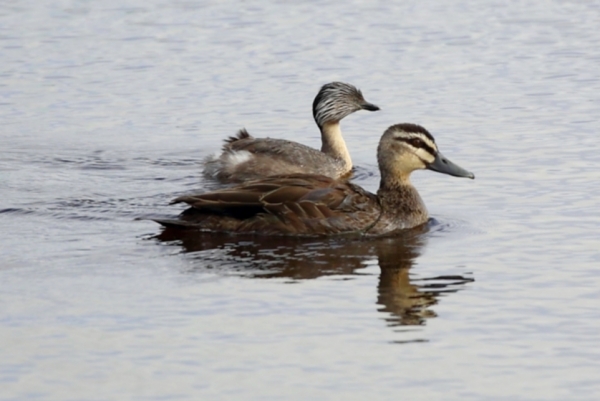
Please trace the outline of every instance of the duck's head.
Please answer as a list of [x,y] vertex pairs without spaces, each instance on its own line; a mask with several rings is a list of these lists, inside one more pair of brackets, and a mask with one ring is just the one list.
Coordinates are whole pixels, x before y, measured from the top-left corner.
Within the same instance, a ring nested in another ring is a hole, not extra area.
[[350,114],[362,109],[372,111],[378,111],[379,107],[365,100],[360,90],[350,84],[339,82],[331,82],[323,86],[318,93],[313,102],[313,115],[316,122],[319,127],[323,127],[326,123],[336,123]]
[[380,141],[378,149],[378,160],[382,176],[390,174],[401,180],[407,179],[412,171],[420,169],[427,169],[454,176],[474,179],[474,174],[451,162],[439,151],[432,135],[424,128],[415,124],[404,123],[391,126],[384,133]]

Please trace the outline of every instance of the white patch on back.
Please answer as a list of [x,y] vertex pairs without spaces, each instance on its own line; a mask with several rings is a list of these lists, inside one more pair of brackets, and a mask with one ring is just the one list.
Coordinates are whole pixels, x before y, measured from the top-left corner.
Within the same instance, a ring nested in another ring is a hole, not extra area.
[[252,159],[253,155],[250,151],[242,150],[240,151],[224,151],[221,155],[215,154],[207,156],[204,160],[204,169],[203,174],[207,177],[216,178],[219,174],[224,173],[228,174],[238,166]]
[[227,152],[224,156],[224,161],[227,165],[227,168],[232,168],[238,165],[246,162],[250,160],[253,156],[251,152],[244,150],[239,151],[235,151]]

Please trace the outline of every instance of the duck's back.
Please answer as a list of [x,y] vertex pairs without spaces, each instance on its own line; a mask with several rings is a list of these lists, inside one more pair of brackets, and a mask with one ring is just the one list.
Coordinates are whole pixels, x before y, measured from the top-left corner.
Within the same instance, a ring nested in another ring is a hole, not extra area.
[[204,174],[209,177],[218,179],[227,182],[240,182],[278,175],[301,174],[316,174],[336,178],[340,178],[349,174],[348,168],[343,160],[335,158],[320,151],[299,143],[287,140],[270,138],[255,138],[248,134],[246,130],[241,130],[236,136],[228,138],[223,148],[223,152],[220,156],[209,159],[205,162]]
[[325,176],[304,175],[300,174],[282,177],[275,177],[249,183],[245,185],[211,192],[196,196],[183,196],[173,201],[187,203],[190,207],[181,214],[177,220],[157,220],[160,224],[177,229],[198,229],[204,231],[239,233],[251,233],[269,235],[314,236],[348,234],[365,235],[381,216],[381,209],[375,195],[351,183],[342,183]]

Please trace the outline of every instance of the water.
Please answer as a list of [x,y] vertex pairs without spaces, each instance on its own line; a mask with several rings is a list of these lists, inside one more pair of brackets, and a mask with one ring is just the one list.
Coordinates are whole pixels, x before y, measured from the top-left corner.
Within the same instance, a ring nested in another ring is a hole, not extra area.
[[[596,116],[600,115],[599,46],[600,1],[479,2],[475,1],[421,2],[268,3],[131,1],[123,2],[9,1],[0,5],[0,193],[0,295],[0,400],[208,399],[257,399],[594,400],[600,391],[599,245],[596,232],[600,221],[600,178]],[[374,152],[381,132],[392,123],[415,122],[430,129],[446,157],[476,174],[474,182],[422,171],[413,179],[435,220],[429,226],[392,240],[359,241],[269,240],[255,238],[197,237],[178,242],[157,239],[158,226],[137,216],[174,216],[181,208],[167,204],[175,196],[211,187],[200,175],[200,160],[220,147],[221,139],[244,126],[254,135],[288,138],[318,147],[319,137],[309,110],[319,86],[334,79],[353,83],[382,111],[355,113],[341,124],[358,171],[356,182],[373,191],[379,184]]]

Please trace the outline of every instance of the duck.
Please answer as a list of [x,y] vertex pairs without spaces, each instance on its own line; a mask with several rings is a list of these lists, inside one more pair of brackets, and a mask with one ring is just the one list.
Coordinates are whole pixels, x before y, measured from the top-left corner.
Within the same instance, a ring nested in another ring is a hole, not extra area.
[[384,236],[425,224],[428,220],[428,212],[417,190],[410,182],[410,175],[415,170],[426,169],[453,176],[474,179],[474,174],[453,163],[440,152],[432,135],[422,126],[409,123],[401,123],[389,127],[381,137],[377,151],[377,158],[381,176],[378,192],[374,194],[351,182],[316,174],[294,174],[269,177],[197,195],[182,196],[172,200],[172,204],[184,203],[190,206],[176,219],[155,219],[168,230],[197,230],[203,232],[218,232],[236,234],[251,234],[273,236],[318,237],[339,235]]
[[204,162],[203,176],[226,183],[236,183],[276,175],[302,173],[307,174],[320,174],[337,179],[345,176],[349,176],[353,166],[352,161],[341,132],[340,121],[347,116],[359,110],[378,111],[379,107],[366,101],[361,91],[351,84],[340,82],[332,82],[322,86],[314,100],[312,107],[314,119],[321,132],[322,146],[320,151],[297,142],[282,139],[268,138],[255,138],[242,128],[237,134],[226,139],[220,155],[208,157]]

